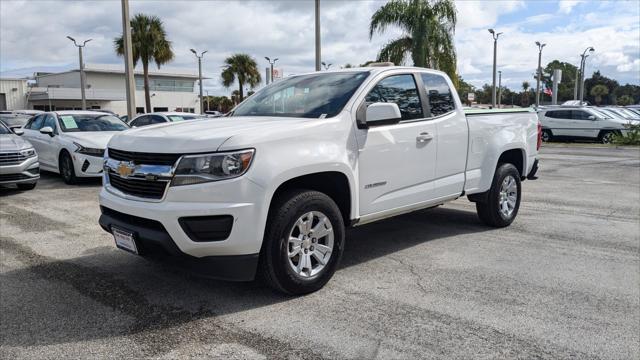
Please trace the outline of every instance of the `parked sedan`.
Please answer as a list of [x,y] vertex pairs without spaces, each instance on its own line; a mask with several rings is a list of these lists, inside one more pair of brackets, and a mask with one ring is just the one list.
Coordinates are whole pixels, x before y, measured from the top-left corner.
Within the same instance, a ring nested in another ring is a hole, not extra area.
[[6,114],[0,114],[0,122],[4,123],[4,124],[11,129],[20,128],[24,126],[32,116],[23,114],[11,113]]
[[28,122],[23,129],[25,138],[33,144],[39,156],[42,169],[61,174],[67,184],[76,183],[78,177],[100,177],[102,173],[103,155],[107,144],[113,135],[120,131],[126,130],[130,127],[114,115],[92,111],[61,111],[59,112],[49,112],[37,115]]
[[15,184],[20,190],[29,190],[34,188],[39,178],[39,166],[38,157],[34,148],[29,142],[17,135],[23,133],[20,129],[12,131],[0,121],[0,184],[5,185]]
[[181,112],[157,112],[155,113],[143,114],[136,117],[129,122],[130,127],[139,127],[148,125],[164,123],[169,122],[177,122],[181,121],[198,119],[202,119],[206,118],[205,116],[191,113]]

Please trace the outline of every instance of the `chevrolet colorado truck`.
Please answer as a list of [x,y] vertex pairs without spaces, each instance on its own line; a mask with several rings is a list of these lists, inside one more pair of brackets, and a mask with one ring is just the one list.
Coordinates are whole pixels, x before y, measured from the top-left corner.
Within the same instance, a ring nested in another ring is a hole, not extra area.
[[100,225],[115,238],[116,247],[141,255],[161,254],[206,275],[231,280],[252,280],[257,274],[276,289],[289,294],[303,294],[318,290],[332,277],[344,252],[346,226],[358,226],[415,210],[437,206],[464,196],[475,203],[480,220],[492,227],[506,227],[516,218],[521,200],[521,181],[535,176],[542,131],[535,112],[526,109],[511,111],[470,110],[466,114],[450,80],[443,72],[411,67],[371,67],[320,72],[289,77],[263,88],[237,106],[227,117],[156,125],[124,131],[112,137],[105,153]]

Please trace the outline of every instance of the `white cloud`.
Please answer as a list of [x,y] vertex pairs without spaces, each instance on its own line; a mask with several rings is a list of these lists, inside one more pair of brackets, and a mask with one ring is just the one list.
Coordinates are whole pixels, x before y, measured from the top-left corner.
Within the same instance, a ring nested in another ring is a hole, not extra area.
[[577,5],[583,1],[577,0],[560,0],[558,4],[558,10],[560,13],[567,14],[571,13],[572,9]]

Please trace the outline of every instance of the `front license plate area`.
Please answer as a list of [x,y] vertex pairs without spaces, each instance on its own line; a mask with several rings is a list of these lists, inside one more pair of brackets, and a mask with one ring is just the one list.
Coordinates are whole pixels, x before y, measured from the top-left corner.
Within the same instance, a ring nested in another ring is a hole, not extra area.
[[134,235],[132,232],[116,227],[112,226],[111,230],[114,237],[115,243],[117,247],[123,250],[136,254],[138,254],[138,250],[135,242]]

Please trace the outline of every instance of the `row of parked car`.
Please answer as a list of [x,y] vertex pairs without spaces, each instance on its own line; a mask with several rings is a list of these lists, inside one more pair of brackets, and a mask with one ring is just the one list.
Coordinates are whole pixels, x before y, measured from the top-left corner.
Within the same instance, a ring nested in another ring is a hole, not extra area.
[[64,111],[27,113],[19,110],[19,112],[0,114],[0,185],[16,184],[20,190],[34,189],[40,176],[40,169],[60,174],[67,184],[75,184],[79,178],[98,177],[102,176],[104,151],[111,137],[116,133],[130,128],[163,123],[202,119],[209,117],[189,113],[173,112],[162,112],[139,115],[128,123],[111,113],[99,111]]

